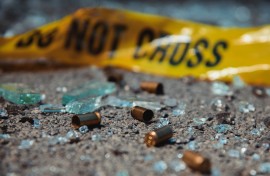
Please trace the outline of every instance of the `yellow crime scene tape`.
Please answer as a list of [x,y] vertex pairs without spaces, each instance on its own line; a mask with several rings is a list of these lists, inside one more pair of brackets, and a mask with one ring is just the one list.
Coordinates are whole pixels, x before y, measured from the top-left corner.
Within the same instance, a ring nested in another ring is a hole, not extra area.
[[72,65],[95,65],[101,67],[110,66],[114,66],[134,71],[166,76],[173,77],[180,77],[188,75],[202,79],[215,80],[231,81],[234,75],[238,75],[246,82],[250,84],[270,85],[270,26],[266,26],[250,28],[223,28],[196,23],[163,17],[121,10],[102,8],[90,8],[88,9],[81,9],[74,13],[58,21],[48,24],[25,33],[9,38],[0,38],[0,62],[6,60],[17,60],[23,58],[34,61],[41,57],[45,57],[49,60],[58,63]]

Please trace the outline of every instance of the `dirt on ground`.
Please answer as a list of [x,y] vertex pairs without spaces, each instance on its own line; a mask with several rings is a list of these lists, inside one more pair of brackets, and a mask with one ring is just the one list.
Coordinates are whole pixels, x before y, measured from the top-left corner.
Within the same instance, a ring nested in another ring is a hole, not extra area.
[[[175,79],[117,70],[124,76],[125,85],[118,86],[115,96],[138,95],[148,99],[162,102],[175,99],[186,104],[184,114],[176,116],[172,113],[173,107],[166,106],[160,110],[154,112],[155,118],[149,123],[144,123],[132,118],[130,112],[130,108],[119,108],[108,106],[98,109],[102,117],[101,125],[90,129],[86,134],[79,134],[79,140],[74,142],[67,141],[51,142],[56,137],[64,137],[72,129],[71,124],[72,113],[42,113],[38,110],[39,105],[16,105],[1,99],[0,106],[8,111],[8,117],[0,119],[0,134],[9,134],[6,138],[0,138],[0,175],[100,175],[115,175],[119,176],[138,175],[202,175],[187,168],[178,169],[184,166],[180,161],[184,151],[190,149],[197,151],[212,161],[212,175],[253,175],[260,172],[260,163],[269,162],[269,128],[265,125],[270,111],[270,98],[266,96],[259,97],[252,93],[253,88],[249,86],[237,89],[230,85],[233,94],[229,96],[214,95],[211,90],[212,82],[200,81],[190,77]],[[102,70],[92,67],[39,72],[16,72],[0,73],[0,83],[15,82],[24,83],[33,87],[35,91],[47,95],[42,104],[52,103],[57,104],[61,103],[64,87],[69,90],[94,78],[100,80],[106,81],[106,76]],[[144,143],[144,135],[155,128],[160,118],[167,118],[173,130],[173,139],[161,146],[148,148]],[[145,92],[138,89],[140,81],[154,81],[161,82],[164,86],[165,95],[156,95]],[[255,112],[239,112],[239,103],[245,101],[255,106]],[[216,127],[221,124],[225,124],[230,127],[227,131],[223,131],[218,134]],[[212,101],[216,99],[220,100],[224,103],[221,108],[216,109]],[[39,119],[41,124],[37,127],[33,125],[33,119]],[[26,147],[22,147],[22,139],[32,143]],[[196,119],[207,119],[204,123],[198,125]],[[229,112],[229,116],[224,116],[223,112]]]

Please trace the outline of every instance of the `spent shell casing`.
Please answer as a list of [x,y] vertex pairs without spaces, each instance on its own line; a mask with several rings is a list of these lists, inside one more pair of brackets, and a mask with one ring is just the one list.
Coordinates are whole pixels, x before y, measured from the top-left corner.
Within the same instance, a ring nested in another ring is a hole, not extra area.
[[101,121],[101,117],[100,113],[96,112],[91,113],[77,115],[74,115],[72,118],[72,123],[71,123],[73,128],[77,129],[82,126],[85,125],[90,126],[95,125],[99,125]]
[[136,106],[132,108],[131,111],[131,115],[133,118],[143,122],[148,122],[153,118],[154,114],[152,110],[137,106]]
[[159,94],[158,95],[164,94],[163,86],[164,85],[158,82],[141,82],[140,84],[140,88],[143,90],[148,92],[149,93]]
[[252,93],[256,96],[260,98],[263,98],[267,96],[267,94],[265,88],[261,87],[256,87],[258,86],[252,88]]
[[188,167],[189,167],[195,171],[198,171],[202,173],[210,173],[211,171],[211,163],[209,159],[204,157],[200,154],[196,152],[190,151],[185,151],[183,155],[182,159]]
[[164,126],[160,128],[150,132],[145,135],[145,139],[144,140],[148,148],[149,147],[156,146],[166,141],[172,137],[173,136],[173,132],[170,126],[166,125],[168,126]]
[[107,80],[110,82],[114,82],[118,84],[120,84],[123,80],[123,75],[119,73],[115,72],[110,72],[108,73],[107,74]]

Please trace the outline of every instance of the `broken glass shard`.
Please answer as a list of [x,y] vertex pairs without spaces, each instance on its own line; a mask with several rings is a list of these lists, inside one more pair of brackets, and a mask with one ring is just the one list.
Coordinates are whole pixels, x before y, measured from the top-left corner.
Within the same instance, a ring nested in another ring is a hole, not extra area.
[[153,155],[149,154],[147,154],[144,158],[145,163],[146,161],[150,161],[154,159]]
[[128,171],[124,170],[120,171],[119,170],[116,174],[116,176],[129,176],[129,175]]
[[245,82],[242,80],[240,76],[237,75],[233,77],[233,81],[232,82],[234,88],[239,89],[240,89],[246,86]]
[[218,95],[224,96],[227,95],[232,95],[232,91],[231,91],[229,86],[224,83],[220,82],[214,82],[213,84],[212,82],[212,86],[211,89],[213,94]]
[[264,162],[266,163],[261,163],[259,166],[258,171],[261,173],[266,174],[270,174],[270,162]]
[[264,150],[268,150],[270,146],[270,144],[266,143],[264,143],[263,142],[262,147]]
[[8,134],[0,134],[0,139],[6,139],[10,138],[10,135]]
[[260,136],[261,134],[260,130],[255,128],[251,130],[250,133],[251,134],[255,136]]
[[156,111],[160,110],[160,109],[164,107],[159,103],[161,102],[149,101],[138,100],[133,102],[133,106],[138,106],[142,107]]
[[160,128],[169,124],[169,119],[167,118],[159,118],[159,120],[156,126],[156,128]]
[[62,100],[62,104],[65,105],[72,101],[73,101],[88,97],[94,97],[107,95],[112,93],[116,91],[116,87],[114,83],[105,82],[95,81],[91,81],[76,88],[64,94]]
[[252,104],[248,102],[244,101],[240,101],[239,104],[239,111],[245,113],[254,112],[255,110],[255,106]]
[[0,108],[0,118],[4,118],[8,117],[8,114],[6,109],[2,108]]
[[181,159],[183,156],[182,152],[181,154],[180,152],[178,155],[177,153],[177,158]]
[[40,128],[40,120],[38,119],[33,119],[33,124],[34,128]]
[[270,96],[270,88],[266,88],[268,89],[265,89],[267,95]]
[[66,111],[70,113],[79,114],[83,114],[87,113],[92,112],[101,107],[101,98],[103,97],[99,96],[101,97],[91,97],[74,101],[69,102],[66,106]]
[[192,127],[190,126],[189,125],[187,132],[188,130],[188,133],[191,137],[194,133],[194,131]]
[[221,176],[221,172],[220,169],[216,168],[212,168],[211,171],[211,176]]
[[18,148],[21,149],[27,149],[31,147],[34,143],[34,140],[22,140]]
[[106,105],[118,107],[132,107],[132,102],[127,100],[123,99],[113,96],[109,96],[105,101],[103,104]]
[[231,156],[229,157],[240,158],[240,152],[239,151],[234,149],[230,149],[228,152],[228,155]]
[[220,137],[218,142],[223,145],[227,144],[227,142],[228,142],[226,137],[222,136],[223,137]]
[[223,148],[224,145],[220,143],[214,143],[213,146],[214,148],[219,149]]
[[172,160],[169,164],[169,166],[173,171],[178,172],[179,172],[186,169],[186,165],[183,161],[176,159],[174,160]]
[[194,124],[198,125],[202,125],[206,123],[207,119],[205,118],[193,118],[193,120]]
[[162,160],[155,162],[153,165],[153,170],[157,173],[162,174],[167,168],[167,164],[163,161]]
[[216,125],[212,128],[218,133],[225,133],[233,128],[229,125],[227,124],[219,124],[217,125]]
[[244,147],[242,148],[241,149],[241,153],[240,151],[241,155],[243,155],[244,156],[247,150],[248,149]]
[[84,125],[80,127],[79,130],[81,134],[84,134],[88,132],[89,130],[88,126]]
[[198,148],[198,144],[194,141],[190,141],[187,146],[188,149],[191,150],[196,150]]
[[252,156],[252,159],[256,161],[259,161],[260,159],[260,155],[259,155],[256,153],[255,152]]
[[112,129],[109,129],[107,132],[108,137],[109,136],[112,136],[114,134]]
[[65,137],[69,140],[71,141],[75,141],[79,139],[79,135],[76,131],[72,130],[68,131]]
[[185,114],[186,104],[182,102],[179,102],[178,106],[173,109],[172,114],[176,116],[180,116]]
[[126,96],[118,97],[110,96],[102,102],[103,106],[106,105],[108,105],[118,107],[128,107],[139,106],[156,111],[157,111],[164,107],[164,105],[160,105],[162,104],[158,101],[151,99],[149,101],[149,99],[134,97],[130,96]]
[[50,138],[48,142],[50,145],[63,144],[67,143],[68,141],[69,140],[65,137],[60,136],[57,136]]
[[56,90],[56,92],[60,92],[65,93],[67,92],[67,88],[65,87],[57,87]]
[[251,169],[249,173],[250,175],[251,176],[256,176],[257,175],[257,171],[253,169],[252,170]]
[[95,135],[92,135],[91,140],[94,141],[100,141],[101,139],[101,135],[97,134],[93,134]]
[[81,155],[80,158],[81,161],[91,161],[93,159],[88,155]]
[[18,104],[35,104],[41,101],[41,94],[34,92],[33,89],[32,89],[26,85],[18,83],[8,83],[4,84],[0,84],[0,95],[5,99],[13,103]]
[[46,104],[44,105],[40,105],[40,107],[39,107],[41,112],[48,113],[61,113],[66,111],[66,108],[64,106],[55,104]]
[[169,107],[173,107],[177,106],[177,100],[173,98],[168,98],[163,102],[164,104],[165,105]]
[[216,98],[217,99],[212,100],[210,104],[212,110],[221,112],[222,111],[226,111],[227,107],[226,103],[224,102],[220,99]]

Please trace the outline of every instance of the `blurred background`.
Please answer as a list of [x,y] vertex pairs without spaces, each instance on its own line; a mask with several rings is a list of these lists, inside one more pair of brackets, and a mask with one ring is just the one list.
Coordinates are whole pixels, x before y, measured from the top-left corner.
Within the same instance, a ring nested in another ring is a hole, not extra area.
[[161,15],[189,20],[216,25],[226,27],[243,27],[263,25],[270,23],[270,12],[269,14],[270,1],[240,0],[229,0],[225,1],[211,0],[0,0],[0,36],[10,36],[27,31],[28,30],[41,25],[58,19],[73,12],[82,7],[103,7],[128,9],[148,13]]

